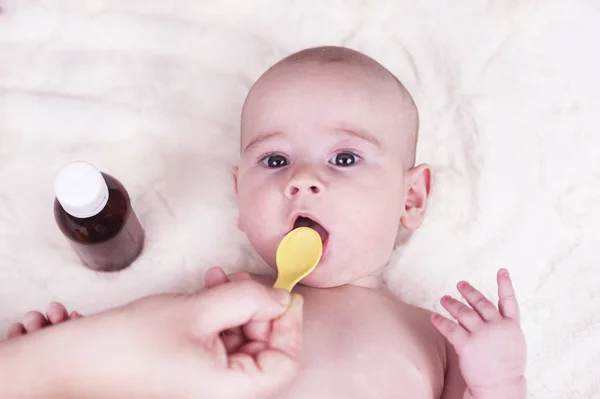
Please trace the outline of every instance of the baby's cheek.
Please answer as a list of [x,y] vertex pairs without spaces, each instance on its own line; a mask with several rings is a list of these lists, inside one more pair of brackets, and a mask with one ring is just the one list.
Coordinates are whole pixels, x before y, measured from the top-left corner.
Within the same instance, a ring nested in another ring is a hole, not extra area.
[[267,227],[268,229],[269,221],[268,215],[264,214],[267,213],[259,207],[252,203],[247,203],[240,207],[240,226],[249,236],[251,235],[253,236],[260,235]]
[[394,212],[386,211],[381,208],[377,210],[373,210],[371,217],[365,222],[362,232],[363,247],[366,247],[373,257],[382,257],[380,261],[391,255],[396,239],[399,223],[399,217]]
[[258,252],[264,252],[268,251],[273,241],[277,239],[282,229],[281,222],[281,218],[278,214],[281,208],[280,204],[265,190],[258,190],[251,193],[242,201],[240,201],[240,226]]

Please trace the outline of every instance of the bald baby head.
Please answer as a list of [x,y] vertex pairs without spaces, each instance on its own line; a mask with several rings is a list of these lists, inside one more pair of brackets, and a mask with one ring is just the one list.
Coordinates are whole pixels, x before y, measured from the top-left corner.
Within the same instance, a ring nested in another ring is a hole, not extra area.
[[[397,151],[405,171],[414,165],[418,132],[418,113],[414,101],[402,83],[388,70],[375,60],[355,50],[333,46],[325,46],[306,49],[289,55],[268,69],[255,83],[247,96],[242,113],[242,150],[249,129],[255,125],[253,119],[270,112],[262,108],[266,103],[266,97],[271,98],[278,92],[305,98],[308,102],[312,102],[311,97],[315,99],[326,97],[326,92],[335,91],[346,100],[350,109],[360,113],[372,112],[366,119],[379,119],[394,137],[385,139],[394,147],[389,150]],[[351,121],[343,121],[358,115],[340,115],[340,126],[351,125]],[[360,95],[363,102],[368,103],[372,106],[357,109]],[[369,132],[368,126],[363,126],[361,131],[375,135],[379,132]],[[290,90],[282,90],[284,85]]]
[[404,86],[384,67],[372,59],[356,51],[337,47],[321,47],[301,51],[283,59],[262,75],[251,89],[243,108],[241,126],[241,154],[239,166],[234,169],[234,181],[239,207],[238,224],[259,254],[275,269],[278,244],[298,220],[298,212],[304,213],[324,229],[319,231],[327,254],[302,284],[318,287],[333,287],[378,275],[391,256],[400,226],[412,230],[421,224],[429,190],[430,171],[426,165],[414,166],[418,121],[416,106]]

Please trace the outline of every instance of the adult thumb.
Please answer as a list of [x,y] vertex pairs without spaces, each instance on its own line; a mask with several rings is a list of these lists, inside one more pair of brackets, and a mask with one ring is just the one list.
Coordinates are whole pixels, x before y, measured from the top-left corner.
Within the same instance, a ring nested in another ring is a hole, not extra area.
[[275,319],[282,315],[291,303],[291,294],[284,290],[269,288],[251,280],[231,282],[203,291],[191,297],[195,332],[201,337],[208,337],[225,330],[241,326],[253,321],[267,321]]

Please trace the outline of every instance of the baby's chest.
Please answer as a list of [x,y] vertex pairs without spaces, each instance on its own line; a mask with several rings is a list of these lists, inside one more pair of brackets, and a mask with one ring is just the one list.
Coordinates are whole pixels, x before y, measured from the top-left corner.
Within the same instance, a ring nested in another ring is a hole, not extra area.
[[330,398],[334,397],[355,398],[434,398],[434,386],[438,383],[432,380],[432,371],[440,366],[435,364],[437,357],[431,352],[423,351],[423,344],[414,340],[415,335],[389,325],[363,325],[351,323],[347,320],[337,320],[337,322],[323,323],[307,326],[305,336],[305,347],[303,363],[297,383],[283,398]]

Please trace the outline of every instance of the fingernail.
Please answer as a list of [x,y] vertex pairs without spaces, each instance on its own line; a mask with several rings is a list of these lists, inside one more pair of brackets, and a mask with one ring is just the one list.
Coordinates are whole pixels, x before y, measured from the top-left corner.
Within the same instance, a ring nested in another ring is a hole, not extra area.
[[286,307],[290,304],[292,299],[291,297],[291,293],[283,289],[272,289],[271,292],[272,297],[282,305]]

